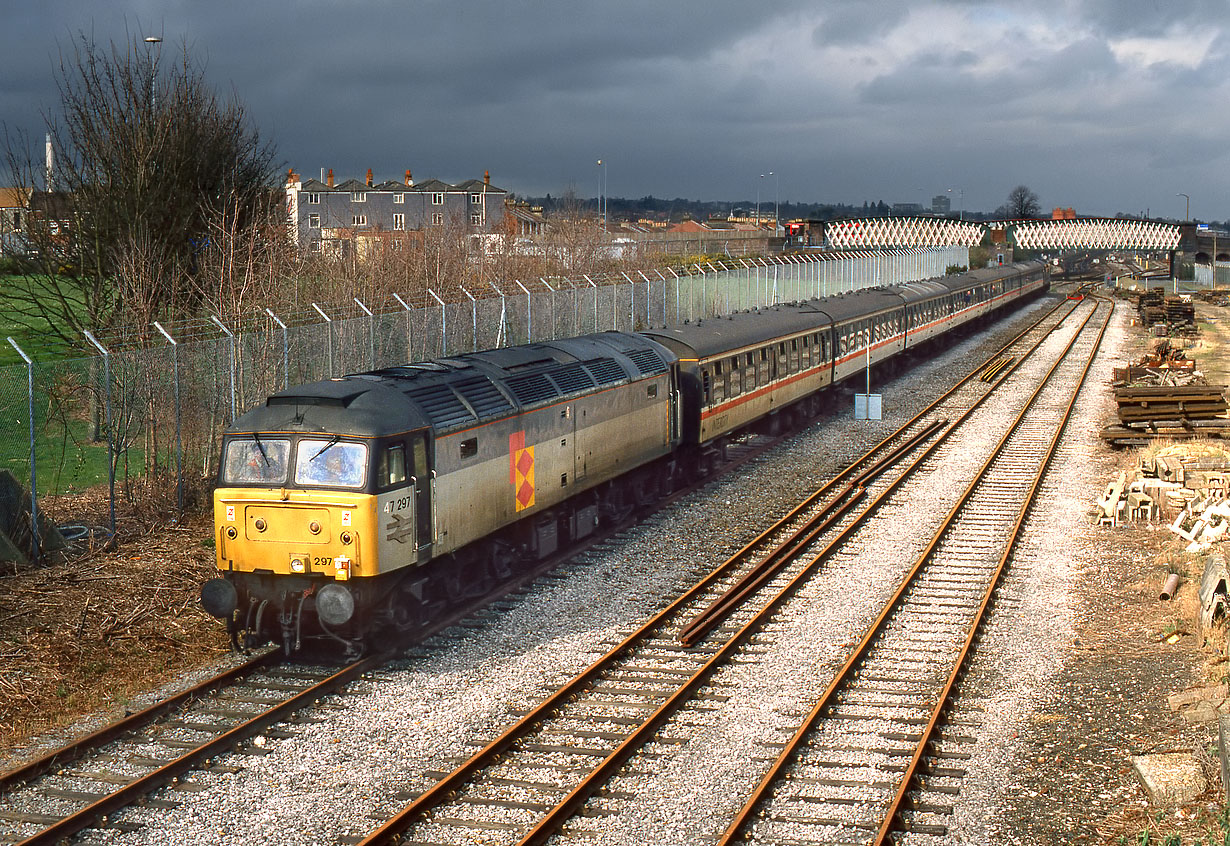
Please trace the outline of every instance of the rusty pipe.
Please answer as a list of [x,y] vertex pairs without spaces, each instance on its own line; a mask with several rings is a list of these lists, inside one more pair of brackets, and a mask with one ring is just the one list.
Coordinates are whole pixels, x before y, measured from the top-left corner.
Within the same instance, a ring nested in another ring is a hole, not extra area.
[[1160,593],[1159,599],[1163,601],[1169,600],[1176,594],[1180,579],[1179,573],[1170,573]]

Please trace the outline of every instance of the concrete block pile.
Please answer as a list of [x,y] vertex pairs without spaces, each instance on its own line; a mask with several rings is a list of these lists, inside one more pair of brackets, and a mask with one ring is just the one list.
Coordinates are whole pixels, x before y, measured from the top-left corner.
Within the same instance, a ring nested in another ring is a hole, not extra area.
[[1126,523],[1165,521],[1172,532],[1188,542],[1190,552],[1203,551],[1222,539],[1230,528],[1230,454],[1220,447],[1194,443],[1171,446],[1156,452],[1144,452],[1133,470],[1121,472],[1105,489],[1097,504],[1097,517],[1102,524],[1116,526]]

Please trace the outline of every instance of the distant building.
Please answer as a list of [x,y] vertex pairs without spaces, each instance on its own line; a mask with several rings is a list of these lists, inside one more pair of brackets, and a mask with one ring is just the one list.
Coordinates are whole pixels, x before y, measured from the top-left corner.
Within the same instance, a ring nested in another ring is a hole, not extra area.
[[286,206],[292,234],[299,246],[308,251],[348,255],[352,251],[361,256],[373,242],[389,242],[395,250],[402,239],[397,233],[421,233],[434,227],[456,227],[468,234],[501,233],[505,231],[505,202],[508,192],[490,184],[489,172],[482,181],[472,179],[455,185],[432,179],[415,184],[408,169],[402,181],[386,181],[374,185],[372,171],[368,169],[365,182],[350,179],[335,185],[331,168],[324,183],[314,179],[303,179],[291,169],[286,182]]
[[1057,220],[1069,219],[1070,220],[1076,218],[1076,214],[1073,208],[1054,207],[1052,214],[1052,219]]
[[28,250],[25,231],[28,219],[29,201],[30,192],[26,189],[14,187],[0,187],[0,257],[25,254]]
[[923,206],[918,203],[911,203],[897,203],[893,204],[891,211],[893,215],[909,215],[922,214],[924,210]]
[[941,194],[933,197],[931,203],[931,211],[937,215],[946,215],[950,213],[951,209],[951,198],[946,194]]

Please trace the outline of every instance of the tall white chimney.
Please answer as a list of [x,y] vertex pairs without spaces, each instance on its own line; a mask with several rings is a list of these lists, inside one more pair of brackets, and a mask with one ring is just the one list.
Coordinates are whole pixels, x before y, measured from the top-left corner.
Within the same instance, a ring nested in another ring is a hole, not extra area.
[[54,190],[53,176],[54,174],[54,158],[52,142],[50,133],[47,133],[45,143],[45,183],[46,191],[50,192]]

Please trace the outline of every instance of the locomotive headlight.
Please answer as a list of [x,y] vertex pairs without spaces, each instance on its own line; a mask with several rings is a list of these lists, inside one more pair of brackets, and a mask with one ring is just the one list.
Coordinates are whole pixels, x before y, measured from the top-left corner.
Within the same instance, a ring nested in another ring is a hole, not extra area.
[[264,532],[267,526],[266,522],[263,518],[259,518],[254,521],[254,526],[258,532]]
[[237,531],[235,527],[231,526],[226,529],[226,536],[230,539],[234,540],[237,536]]
[[309,532],[315,535],[319,534],[321,530],[321,525],[316,521],[311,521],[308,526]]
[[340,534],[339,539],[343,545],[349,545],[352,541],[352,536],[350,532],[345,532],[345,531]]
[[299,573],[305,572],[305,564],[303,559],[297,556],[290,559],[290,568],[292,572]]

